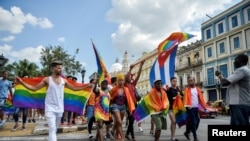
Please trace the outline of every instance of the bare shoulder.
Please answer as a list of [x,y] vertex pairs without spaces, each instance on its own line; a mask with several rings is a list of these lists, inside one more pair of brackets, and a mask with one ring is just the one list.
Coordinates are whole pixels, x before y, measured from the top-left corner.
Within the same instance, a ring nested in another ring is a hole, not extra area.
[[42,83],[49,84],[49,77],[44,77],[42,81],[44,82]]

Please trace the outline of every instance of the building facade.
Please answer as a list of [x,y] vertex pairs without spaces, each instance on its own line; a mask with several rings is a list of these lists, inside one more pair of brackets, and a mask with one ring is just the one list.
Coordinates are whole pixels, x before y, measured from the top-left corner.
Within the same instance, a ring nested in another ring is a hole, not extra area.
[[203,82],[202,67],[202,61],[203,55],[202,51],[201,40],[200,40],[185,46],[183,46],[178,48],[175,66],[175,70],[178,81],[178,85],[184,88],[188,85],[187,78],[191,76],[195,78],[195,81],[198,86],[202,87]]
[[203,62],[203,73],[204,79],[203,84],[205,89],[205,93],[209,101],[215,101],[219,99],[226,99],[226,87],[222,87],[219,80],[215,75],[215,70],[220,70],[225,78],[232,73],[235,69],[234,64],[234,59],[237,54],[242,53],[248,54],[250,57],[250,0],[245,0],[228,9],[207,21],[201,25],[202,40]]
[[135,78],[138,73],[138,72],[140,66],[140,62],[143,60],[145,60],[144,65],[143,63],[141,74],[137,83],[137,87],[140,93],[144,95],[145,94],[152,88],[149,80],[149,76],[150,70],[154,62],[157,57],[158,54],[157,50],[153,50],[152,52],[143,52],[141,57],[135,62],[133,64],[135,65],[133,69],[131,71]]

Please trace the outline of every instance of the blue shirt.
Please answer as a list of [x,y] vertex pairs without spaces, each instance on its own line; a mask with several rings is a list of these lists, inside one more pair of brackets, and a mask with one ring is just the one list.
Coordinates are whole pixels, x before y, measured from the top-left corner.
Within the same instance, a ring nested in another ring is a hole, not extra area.
[[9,93],[9,88],[13,87],[11,86],[11,82],[8,80],[2,80],[1,78],[0,83],[0,98],[7,98]]

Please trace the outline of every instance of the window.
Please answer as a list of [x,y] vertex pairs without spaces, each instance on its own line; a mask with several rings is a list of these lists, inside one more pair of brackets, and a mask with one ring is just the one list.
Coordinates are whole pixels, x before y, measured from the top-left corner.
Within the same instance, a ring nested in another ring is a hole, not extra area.
[[239,25],[238,24],[237,16],[233,16],[232,19],[232,26],[233,28]]
[[240,48],[240,42],[239,37],[235,37],[233,40],[234,44],[234,49]]
[[214,83],[214,68],[211,68],[207,69],[207,75],[208,81],[208,85],[213,85]]
[[225,49],[224,42],[223,42],[219,44],[219,48],[220,54],[221,54],[225,52]]
[[212,57],[212,48],[210,47],[208,48],[207,49],[207,53],[208,57]]
[[196,82],[199,83],[200,83],[200,72],[196,72]]
[[223,64],[225,65],[221,65],[220,64],[219,69],[224,77],[225,78],[229,77],[228,76],[228,73],[227,64]]
[[247,14],[248,18],[248,21],[250,21],[250,9],[248,9],[247,12],[248,16]]
[[210,39],[211,37],[211,30],[209,29],[207,30],[206,31],[206,35],[207,39]]
[[223,33],[224,32],[223,27],[223,23],[219,23],[218,26],[218,30],[219,34]]

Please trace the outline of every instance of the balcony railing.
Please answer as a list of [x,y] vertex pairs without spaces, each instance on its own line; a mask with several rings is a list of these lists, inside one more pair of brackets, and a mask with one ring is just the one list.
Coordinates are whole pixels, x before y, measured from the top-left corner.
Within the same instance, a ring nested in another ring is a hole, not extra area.
[[205,79],[207,80],[203,82],[203,86],[207,87],[212,86],[216,86],[216,87],[220,85],[220,81],[219,83],[218,79]]
[[197,61],[193,61],[189,63],[188,62],[184,64],[179,64],[179,65],[175,67],[176,71],[180,71],[186,69],[195,67],[203,65],[202,64],[202,60],[200,59]]

